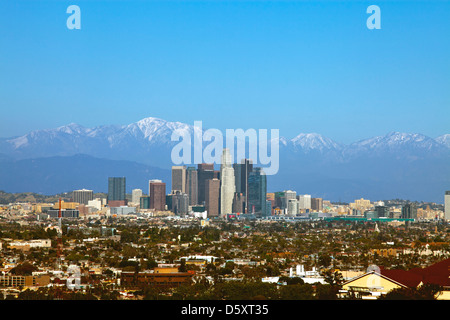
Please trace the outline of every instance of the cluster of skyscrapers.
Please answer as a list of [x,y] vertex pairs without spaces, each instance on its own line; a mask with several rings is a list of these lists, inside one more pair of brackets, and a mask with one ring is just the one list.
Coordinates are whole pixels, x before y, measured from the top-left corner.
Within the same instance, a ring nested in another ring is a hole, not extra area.
[[[141,209],[169,210],[179,215],[185,215],[191,210],[200,212],[206,211],[208,217],[223,217],[229,214],[252,214],[256,217],[263,217],[271,215],[271,202],[266,199],[267,189],[267,180],[266,176],[261,168],[253,167],[252,160],[244,159],[239,163],[232,164],[230,152],[225,148],[222,155],[220,169],[216,170],[213,163],[205,163],[199,164],[195,167],[189,166],[172,166],[171,193],[166,195],[166,184],[160,180],[149,180],[149,194],[144,196],[141,189],[132,190],[132,202],[139,205]],[[127,206],[125,189],[126,183],[125,177],[111,177],[108,181],[108,205],[112,207]]]
[[196,167],[176,166],[172,166],[172,211],[175,212],[174,206],[176,201],[178,203],[183,196],[191,207],[198,208],[204,207],[209,217],[223,217],[229,214],[253,214],[257,217],[264,217],[271,214],[270,207],[270,201],[266,201],[267,185],[267,181],[266,176],[261,168],[254,168],[251,160],[247,159],[243,159],[240,163],[233,164],[230,153],[228,149],[224,149],[221,159],[220,169],[216,171],[214,164],[204,163],[200,164]]
[[[183,216],[191,212],[206,212],[208,217],[227,217],[227,215],[241,215],[245,214],[257,218],[263,218],[273,215],[301,216],[307,215],[311,212],[321,212],[324,206],[322,198],[313,198],[309,195],[299,195],[294,191],[288,190],[280,192],[267,193],[267,178],[262,168],[254,167],[251,159],[242,159],[240,163],[232,163],[229,149],[224,149],[222,154],[220,168],[216,169],[213,163],[204,163],[193,166],[172,166],[171,192],[166,195],[166,184],[160,180],[149,180],[148,195],[144,195],[141,189],[132,190],[132,203],[142,209],[151,209],[159,211],[169,210],[178,215]],[[128,202],[126,196],[126,177],[109,177],[108,182],[108,206],[114,208],[127,206]],[[390,217],[389,208],[383,205],[375,205],[375,209],[368,210],[372,206],[369,200],[359,199],[349,205],[357,215],[367,211],[377,217]],[[93,190],[74,190],[73,197],[75,202],[86,204],[93,200]],[[402,206],[401,218],[417,219],[417,206],[413,203]],[[450,219],[450,191],[446,191],[445,196],[445,219]]]

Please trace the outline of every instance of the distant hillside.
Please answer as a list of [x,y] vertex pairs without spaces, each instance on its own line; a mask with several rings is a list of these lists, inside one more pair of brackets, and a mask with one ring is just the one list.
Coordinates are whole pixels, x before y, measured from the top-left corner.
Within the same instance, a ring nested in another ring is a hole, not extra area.
[[52,195],[84,188],[94,190],[94,192],[108,192],[108,177],[117,176],[126,176],[127,193],[131,193],[131,189],[138,188],[142,189],[144,193],[148,193],[148,181],[151,179],[161,179],[167,183],[167,190],[170,190],[170,170],[162,169],[130,161],[101,159],[85,155],[76,155],[72,156],[59,156],[43,158],[19,160],[0,159],[0,190],[11,193],[32,192],[45,195]]

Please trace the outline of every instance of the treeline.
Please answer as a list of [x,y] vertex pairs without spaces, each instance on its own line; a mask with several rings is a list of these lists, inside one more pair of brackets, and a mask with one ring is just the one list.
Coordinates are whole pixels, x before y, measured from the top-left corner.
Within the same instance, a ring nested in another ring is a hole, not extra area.
[[175,289],[171,295],[160,293],[151,286],[135,294],[142,295],[144,300],[333,300],[337,299],[339,287],[334,285],[317,283],[313,285],[304,283],[297,283],[289,285],[280,286],[272,283],[265,283],[258,281],[228,281],[217,283],[213,286],[205,282],[181,286]]

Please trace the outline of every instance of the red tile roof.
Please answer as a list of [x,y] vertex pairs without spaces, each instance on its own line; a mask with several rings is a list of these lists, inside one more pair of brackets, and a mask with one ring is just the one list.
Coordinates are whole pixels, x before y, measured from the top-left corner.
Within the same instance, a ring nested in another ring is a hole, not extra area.
[[382,269],[381,274],[406,286],[411,288],[416,287],[422,282],[422,278],[420,275],[413,273],[409,271],[397,269],[389,270]]
[[417,268],[406,271],[405,270],[395,269],[391,270],[383,269],[380,270],[381,274],[389,278],[405,285],[409,287],[417,287],[421,282],[425,284],[436,284],[442,286],[450,286],[450,258],[442,261],[425,268]]

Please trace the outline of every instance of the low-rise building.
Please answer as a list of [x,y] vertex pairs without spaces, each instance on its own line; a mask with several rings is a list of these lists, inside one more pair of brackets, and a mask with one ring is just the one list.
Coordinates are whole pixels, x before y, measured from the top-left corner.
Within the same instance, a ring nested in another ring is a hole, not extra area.
[[51,246],[51,240],[49,239],[41,239],[39,240],[19,241],[8,242],[8,248],[12,249],[16,249],[24,251],[28,251],[32,248],[50,248]]
[[[177,287],[183,284],[190,282],[194,274],[193,272],[178,272],[178,268],[156,268],[153,270],[143,271],[138,273],[134,272],[129,272],[123,271],[121,274],[121,285],[128,287],[135,287],[140,288],[148,286],[151,286],[163,288],[170,288]],[[164,270],[169,269],[171,270]]]
[[0,287],[26,287],[45,286],[50,283],[50,275],[34,275],[30,276],[14,275],[0,275]]
[[443,300],[450,300],[450,258],[442,261],[425,268],[417,268],[406,271],[407,270],[394,269],[390,270],[386,269],[373,270],[350,280],[343,284],[341,294],[346,295],[352,292],[364,299],[375,299],[389,292],[394,289],[401,288],[417,288],[425,284],[434,284],[442,287],[442,291],[437,294],[436,299]]

